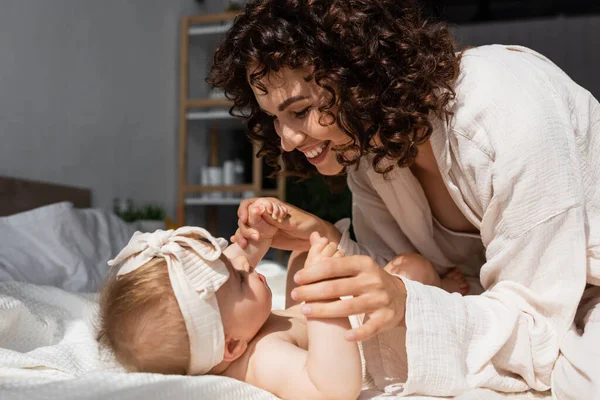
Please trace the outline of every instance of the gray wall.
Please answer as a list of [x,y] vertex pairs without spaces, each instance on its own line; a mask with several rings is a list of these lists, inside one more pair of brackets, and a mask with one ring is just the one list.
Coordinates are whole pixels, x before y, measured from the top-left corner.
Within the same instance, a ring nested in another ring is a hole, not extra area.
[[600,16],[588,16],[584,17],[560,17],[548,19],[462,26],[455,29],[457,40],[463,45],[504,44],[527,46],[543,54],[549,58],[566,72],[579,84],[587,89],[600,99],[600,38]]
[[[114,197],[129,197],[139,202],[153,202],[165,205],[170,215],[174,216],[177,182],[177,125],[179,20],[182,15],[222,10],[222,1],[213,0],[200,7],[194,0],[0,0],[0,174],[93,188],[95,206],[109,208]],[[600,97],[600,78],[596,72],[600,65],[600,16],[460,27],[456,33],[463,44],[505,43],[527,45],[546,54],[584,86]],[[193,156],[201,160],[202,134],[205,128],[193,125],[197,151]],[[203,61],[194,63],[196,88],[202,93]],[[195,41],[194,48],[202,48],[203,44]],[[209,54],[199,54],[204,60]]]
[[107,0],[103,1],[81,0],[5,0],[0,3],[0,174],[92,188],[95,206],[110,208],[114,196],[128,197],[141,202],[154,202],[165,205],[173,216],[176,188],[179,16],[200,12],[194,0]]

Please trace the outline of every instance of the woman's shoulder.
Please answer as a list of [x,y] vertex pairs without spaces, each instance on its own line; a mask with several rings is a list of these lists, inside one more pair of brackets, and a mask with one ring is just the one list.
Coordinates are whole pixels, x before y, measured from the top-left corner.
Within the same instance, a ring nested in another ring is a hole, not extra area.
[[556,91],[556,86],[561,86],[561,81],[570,85],[574,83],[564,72],[549,59],[543,55],[531,49],[521,46],[497,45],[488,45],[464,50],[462,54],[459,74],[454,87],[458,98],[475,98],[477,102],[470,101],[471,105],[487,106],[498,103],[498,98],[503,100],[508,96],[512,96],[509,100],[518,102],[524,100],[524,97],[541,97],[546,96],[548,91]]
[[511,46],[491,45],[466,50],[461,60],[461,69],[454,88],[456,96],[451,106],[452,115],[448,133],[459,141],[463,140],[476,141],[478,146],[490,153],[492,147],[501,147],[506,141],[508,131],[523,131],[517,126],[529,126],[533,129],[550,110],[562,106],[560,105],[578,89],[569,77],[548,59],[535,51],[521,46]]

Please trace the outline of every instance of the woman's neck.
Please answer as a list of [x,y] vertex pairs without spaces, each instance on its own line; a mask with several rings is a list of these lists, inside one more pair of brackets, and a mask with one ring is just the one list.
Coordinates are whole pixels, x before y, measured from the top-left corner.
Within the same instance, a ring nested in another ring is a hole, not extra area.
[[413,163],[410,167],[411,172],[416,176],[427,174],[439,174],[439,168],[429,140],[423,144],[418,146],[418,154]]

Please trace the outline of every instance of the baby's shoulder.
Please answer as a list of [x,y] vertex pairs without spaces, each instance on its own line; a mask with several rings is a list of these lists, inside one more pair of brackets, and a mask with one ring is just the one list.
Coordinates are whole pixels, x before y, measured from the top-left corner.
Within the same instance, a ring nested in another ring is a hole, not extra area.
[[283,369],[291,367],[285,360],[294,359],[300,353],[306,351],[299,347],[298,342],[294,337],[294,333],[287,331],[274,331],[265,334],[260,337],[255,339],[248,348],[248,357],[246,375],[245,381],[256,386],[263,387],[271,378],[279,376]]
[[251,347],[255,349],[254,353],[268,351],[274,346],[280,347],[284,342],[303,349],[307,349],[307,338],[306,319],[300,310],[300,306],[295,306],[284,310],[274,312],[251,343]]
[[292,343],[296,343],[304,337],[306,333],[306,319],[300,310],[300,304],[281,311],[275,311],[268,320],[254,340],[262,346],[271,341],[284,341]]

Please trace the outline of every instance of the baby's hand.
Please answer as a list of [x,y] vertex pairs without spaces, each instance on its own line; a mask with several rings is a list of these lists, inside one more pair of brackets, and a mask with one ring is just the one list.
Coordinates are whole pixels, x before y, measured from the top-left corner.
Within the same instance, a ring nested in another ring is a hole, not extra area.
[[253,229],[259,232],[261,239],[272,239],[278,231],[277,227],[272,225],[272,223],[277,222],[281,223],[288,218],[288,211],[284,204],[275,199],[267,198],[261,198],[253,202],[248,209],[248,226]]
[[316,263],[324,260],[330,258],[335,258],[343,256],[343,251],[337,249],[337,244],[329,241],[326,237],[321,237],[317,232],[313,232],[310,237],[310,242],[311,246],[306,259],[304,268],[308,268]]

